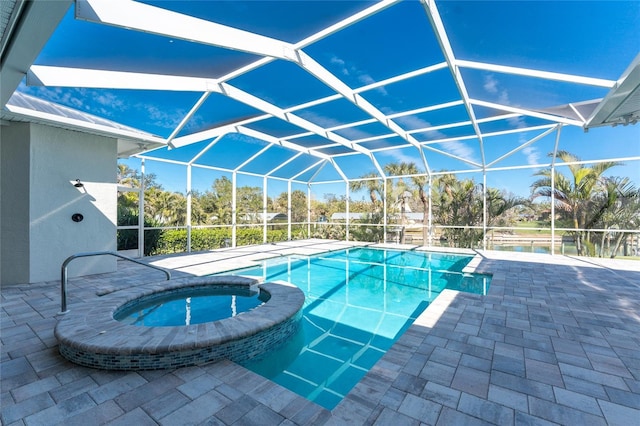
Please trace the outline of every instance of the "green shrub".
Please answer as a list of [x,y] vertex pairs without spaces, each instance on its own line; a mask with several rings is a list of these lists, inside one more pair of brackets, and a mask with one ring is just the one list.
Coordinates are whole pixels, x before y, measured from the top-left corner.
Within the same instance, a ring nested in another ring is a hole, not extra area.
[[[216,249],[231,246],[232,238],[231,228],[206,228],[202,229],[192,229],[191,236],[191,251],[203,251]],[[162,235],[155,251],[153,255],[187,252],[187,233],[186,229],[178,229],[176,230],[165,230]],[[239,228],[237,231],[237,245],[240,246],[259,244],[263,243],[263,232],[262,228]],[[285,241],[287,238],[287,230],[267,230],[267,241],[272,242]]]
[[[127,230],[117,230],[117,250],[138,249],[138,230],[129,229]],[[161,239],[163,234],[163,230],[154,229],[145,231],[144,236],[144,256],[156,254]],[[118,206],[118,222],[120,226],[138,226],[138,213],[137,209],[122,206]],[[148,218],[145,218],[145,227],[158,227],[158,223]]]

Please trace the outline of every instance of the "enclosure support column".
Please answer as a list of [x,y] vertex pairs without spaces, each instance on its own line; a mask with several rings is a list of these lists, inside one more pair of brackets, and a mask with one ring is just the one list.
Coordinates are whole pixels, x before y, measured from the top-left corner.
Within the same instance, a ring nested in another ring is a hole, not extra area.
[[487,230],[487,196],[486,169],[483,169],[483,250],[486,250]]
[[383,243],[387,243],[387,180],[385,176],[383,179]]
[[350,231],[350,194],[349,181],[345,181],[346,192],[346,228],[345,241],[349,241]]
[[237,239],[237,172],[234,171],[232,174],[232,219],[231,217],[232,223],[232,247],[236,247]]
[[288,240],[291,241],[292,239],[292,196],[291,191],[292,193],[292,181],[288,179],[288,192],[287,207],[288,235]]
[[263,214],[263,243],[267,243],[267,184],[268,184],[266,175],[263,178],[263,206],[262,210]]
[[311,184],[307,182],[307,237],[310,238],[311,236]]
[[551,247],[550,254],[555,256],[555,164],[556,156],[558,149],[560,137],[562,127],[560,124],[557,128],[557,132],[553,155],[551,163],[551,228]]
[[428,177],[428,247],[432,247],[432,239],[433,235],[432,222],[432,178],[431,173]]
[[191,239],[192,223],[191,219],[192,213],[192,168],[191,164],[187,164],[187,197],[186,216],[187,238],[187,252],[190,253],[191,251]]
[[138,255],[140,258],[144,257],[145,250],[144,249],[144,235],[145,231],[144,210],[144,206],[145,198],[144,200],[145,186],[145,159],[141,159],[141,166],[140,189],[139,195],[138,228]]

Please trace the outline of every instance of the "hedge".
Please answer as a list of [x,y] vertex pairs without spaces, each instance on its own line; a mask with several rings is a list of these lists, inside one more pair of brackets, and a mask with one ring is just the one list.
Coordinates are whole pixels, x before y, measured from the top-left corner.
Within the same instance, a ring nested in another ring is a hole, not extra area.
[[[207,228],[203,229],[192,229],[191,236],[191,251],[202,251],[215,249],[223,247],[229,247],[231,244],[232,234],[230,228]],[[185,252],[187,249],[187,233],[186,229],[180,229],[176,230],[164,230],[159,239],[156,249],[151,255],[167,254]],[[238,228],[236,236],[238,246],[257,244],[263,243],[263,232],[262,228]],[[287,230],[274,229],[276,230],[267,230],[267,242],[287,241]]]

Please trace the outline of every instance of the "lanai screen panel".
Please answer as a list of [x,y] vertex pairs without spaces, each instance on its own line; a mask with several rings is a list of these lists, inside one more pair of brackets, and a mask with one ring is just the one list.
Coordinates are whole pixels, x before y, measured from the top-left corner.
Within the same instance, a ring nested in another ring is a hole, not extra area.
[[[530,165],[532,150],[542,144],[530,140],[559,124],[580,131],[594,105],[607,94],[637,54],[637,31],[640,13],[637,2],[505,2],[391,1],[373,2],[135,1],[77,0],[45,47],[19,90],[156,134],[172,148],[147,155],[188,162],[216,138],[224,138],[198,157],[198,164],[270,174],[287,179],[350,178],[381,170],[389,163],[413,162],[426,174],[443,170],[483,170],[519,146],[523,150],[498,163],[509,166]],[[624,141],[614,149],[589,151],[589,156],[625,155]],[[572,131],[566,146],[582,149]],[[347,172],[339,163],[352,161],[351,157],[360,157]],[[274,155],[271,147],[290,151],[291,155]],[[638,130],[622,133],[622,140],[631,140]],[[271,168],[258,165],[261,160],[274,163]]]

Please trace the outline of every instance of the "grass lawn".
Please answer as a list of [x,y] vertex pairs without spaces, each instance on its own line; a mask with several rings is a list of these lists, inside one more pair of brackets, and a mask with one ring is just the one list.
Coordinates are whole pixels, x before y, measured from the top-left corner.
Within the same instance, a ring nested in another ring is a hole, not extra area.
[[550,223],[543,221],[526,221],[524,222],[517,222],[515,226],[517,228],[548,228],[546,229],[537,230],[527,229],[519,229],[513,230],[514,234],[520,235],[545,236],[550,236],[551,234]]

